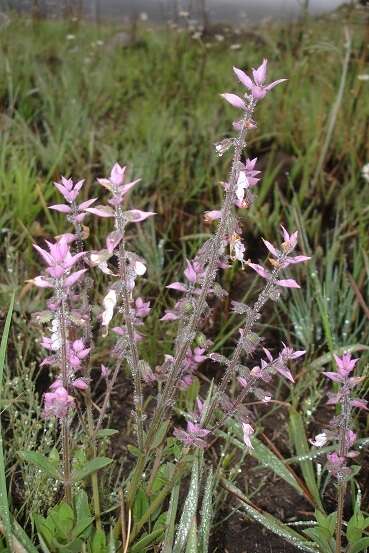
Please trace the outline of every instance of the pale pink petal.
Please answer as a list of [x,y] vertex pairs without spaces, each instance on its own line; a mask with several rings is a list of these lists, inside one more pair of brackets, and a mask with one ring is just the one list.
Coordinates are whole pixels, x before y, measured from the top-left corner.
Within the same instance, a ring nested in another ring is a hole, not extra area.
[[264,82],[266,78],[267,64],[267,59],[264,59],[262,63],[257,69],[253,69],[253,76],[254,80],[257,85],[262,85]]
[[270,277],[270,272],[263,268],[261,265],[252,263],[248,263],[248,267],[249,266],[254,270],[261,276],[264,278],[269,279]]
[[56,204],[48,207],[50,208],[48,209],[52,209],[62,213],[71,213],[72,211],[71,207],[65,204]]
[[133,209],[125,212],[124,213],[130,222],[140,222],[156,214],[155,212],[145,212],[137,209]]
[[99,206],[88,208],[84,211],[86,211],[93,214],[98,216],[107,218],[108,217],[114,217],[114,210],[109,206],[99,205]]
[[236,75],[242,84],[246,87],[251,90],[253,83],[252,81],[245,72],[240,69],[233,67],[233,70]]
[[265,245],[270,252],[271,253],[276,257],[278,257],[279,254],[277,249],[269,242],[266,240],[262,239]]
[[282,287],[293,288],[300,288],[300,286],[295,280],[291,279],[283,279],[281,280],[277,280],[277,284]]
[[79,204],[78,208],[80,211],[84,210],[94,203],[97,199],[98,198],[93,198]]
[[264,88],[268,91],[269,91],[279,84],[283,82],[287,81],[287,79],[280,79],[271,83]]
[[246,106],[244,101],[238,96],[234,94],[230,93],[225,93],[220,95],[229,103],[233,106],[240,109],[246,110]]
[[179,282],[175,282],[168,285],[167,284],[166,288],[175,290],[177,291],[186,293],[187,291],[187,289],[185,285]]
[[64,287],[69,287],[74,285],[82,276],[87,270],[88,269],[83,269],[73,273],[64,280]]

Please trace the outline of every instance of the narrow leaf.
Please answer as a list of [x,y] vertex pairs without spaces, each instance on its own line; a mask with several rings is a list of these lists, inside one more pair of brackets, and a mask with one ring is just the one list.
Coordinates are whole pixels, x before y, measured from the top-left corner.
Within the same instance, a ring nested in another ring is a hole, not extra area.
[[98,457],[88,462],[83,468],[82,468],[74,473],[72,476],[73,482],[77,482],[84,479],[89,476],[93,473],[107,466],[112,463],[112,459],[105,457]]
[[241,491],[230,482],[222,478],[222,483],[225,489],[237,497],[242,507],[245,511],[252,519],[261,524],[266,528],[284,539],[295,546],[298,549],[312,553],[320,553],[314,543],[304,540],[302,536],[281,522],[269,513],[259,511],[254,508],[248,503],[247,498]]
[[[0,518],[3,523],[5,536],[7,544],[11,551],[12,547],[12,528],[9,509],[9,505],[7,493],[4,453],[3,448],[2,432],[1,415],[0,418]],[[1,340],[0,349],[0,390],[2,390],[3,376],[5,360],[6,355],[8,338],[10,327],[14,304],[14,295],[13,293],[10,303]],[[1,404],[3,404],[3,397],[0,397]]]
[[53,464],[49,461],[47,457],[37,452],[31,451],[20,451],[19,454],[22,459],[27,462],[35,465],[48,474],[53,478],[57,480],[61,480],[61,475]]
[[[290,410],[290,429],[291,435],[297,455],[298,457],[309,453],[310,449],[306,435],[302,417],[296,410]],[[324,512],[324,509],[321,502],[320,495],[315,475],[314,468],[312,461],[307,459],[308,460],[300,461],[301,470],[303,474],[306,485],[318,509]]]
[[184,551],[193,520],[197,510],[199,487],[199,472],[198,459],[195,458],[192,470],[191,479],[189,490],[183,509],[177,532],[175,541],[172,553],[181,553]]

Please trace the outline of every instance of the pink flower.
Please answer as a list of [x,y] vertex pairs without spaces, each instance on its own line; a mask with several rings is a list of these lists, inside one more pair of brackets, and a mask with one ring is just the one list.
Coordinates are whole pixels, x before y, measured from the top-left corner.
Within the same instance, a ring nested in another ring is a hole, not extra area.
[[217,220],[221,219],[222,215],[222,211],[218,210],[215,210],[211,211],[206,211],[204,214],[204,220],[206,223],[210,223],[216,220]]
[[124,184],[125,177],[126,167],[122,167],[116,162],[113,167],[109,178],[101,178],[97,179],[100,184],[106,188],[113,194],[113,198],[109,200],[109,203],[115,207],[121,204],[125,196],[128,192],[132,188],[141,180],[137,179],[131,182]]
[[67,179],[62,176],[61,178],[61,182],[54,182],[54,184],[59,191],[64,197],[69,204],[73,203],[76,199],[85,181],[81,180],[75,183],[74,183],[72,179]]
[[259,171],[254,169],[257,159],[257,158],[252,159],[254,160],[247,159],[245,165],[243,164],[240,165],[240,170],[238,179],[236,185],[236,189],[235,191],[237,199],[236,205],[239,207],[247,207],[249,204],[249,202],[244,202],[245,192],[256,185],[260,179],[255,176],[261,173]]
[[150,302],[144,302],[142,298],[138,297],[135,301],[135,313],[136,317],[140,318],[144,318],[149,314],[151,310],[150,306]]
[[103,378],[107,378],[109,375],[110,371],[105,365],[101,364],[101,375]]
[[[53,278],[59,279],[67,273],[75,263],[85,255],[83,251],[72,256],[68,243],[68,237],[63,235],[53,244],[47,240],[46,242],[49,251],[43,249],[34,243],[34,248],[37,250],[48,266],[46,270]],[[73,285],[70,281],[67,285]]]
[[83,378],[76,378],[72,383],[73,387],[74,387],[82,391],[84,391],[88,389],[88,385],[87,381]]
[[[242,84],[250,91],[253,98],[257,101],[264,98],[266,94],[276,86],[282,82],[286,81],[286,79],[280,79],[269,84],[270,85],[265,85],[264,83],[266,79],[267,67],[267,59],[264,59],[261,65],[256,69],[252,69],[253,76],[253,80],[243,71],[235,67],[233,68],[236,75]],[[240,105],[235,107],[241,107]]]
[[[262,277],[268,280],[271,278],[271,273],[260,265],[249,262],[247,264]],[[300,288],[299,284],[294,280],[292,279],[284,279],[280,280],[277,280],[276,283],[277,284],[282,287],[293,288]]]
[[184,429],[175,428],[173,435],[185,444],[184,445],[188,447],[192,445],[196,447],[205,448],[207,445],[204,439],[211,431],[202,428],[199,424],[188,421],[187,424],[187,431],[182,430]]
[[252,443],[251,442],[251,438],[254,433],[254,430],[250,424],[246,423],[242,423],[243,436],[243,440],[245,444],[248,448],[253,449]]
[[341,358],[336,355],[334,355],[339,374],[344,377],[348,376],[353,370],[359,359],[351,359],[351,353],[345,353]]
[[81,203],[82,204],[76,205],[76,204],[72,207],[65,204],[56,204],[48,207],[48,208],[69,215],[68,219],[74,223],[72,224],[82,223],[84,219],[88,212],[87,209],[97,200],[94,198]]
[[49,417],[54,416],[58,418],[62,418],[66,417],[74,402],[74,398],[68,394],[67,390],[63,386],[59,386],[52,392],[45,393],[44,398],[44,402],[45,406],[44,411],[44,416]]
[[186,262],[187,266],[184,272],[185,277],[192,283],[195,283],[199,281],[205,274],[205,272],[203,268],[197,261],[193,261],[192,264],[187,258]]

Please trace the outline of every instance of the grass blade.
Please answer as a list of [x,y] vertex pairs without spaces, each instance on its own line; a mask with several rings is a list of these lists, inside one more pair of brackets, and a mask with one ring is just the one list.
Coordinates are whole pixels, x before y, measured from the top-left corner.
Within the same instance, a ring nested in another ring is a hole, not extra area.
[[[12,540],[13,542],[12,534],[12,530],[7,491],[5,469],[4,453],[3,448],[2,431],[1,416],[0,419],[0,517],[4,527],[5,538],[11,551],[13,549]],[[0,389],[2,389],[3,376],[7,347],[8,338],[14,305],[14,293],[11,298],[10,304],[7,315],[0,345]],[[2,400],[0,404],[4,404]]]
[[[302,417],[296,410],[290,410],[290,431],[296,452],[297,456],[303,456],[309,453],[310,449],[307,438],[306,437],[304,425]],[[309,459],[299,461],[306,485],[318,509],[324,512],[324,509],[321,502],[320,495],[315,475],[313,462]]]

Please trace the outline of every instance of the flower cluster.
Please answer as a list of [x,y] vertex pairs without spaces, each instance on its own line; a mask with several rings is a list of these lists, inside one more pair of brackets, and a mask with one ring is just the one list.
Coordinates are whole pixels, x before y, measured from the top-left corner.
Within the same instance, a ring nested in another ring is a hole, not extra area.
[[338,392],[329,392],[327,404],[332,405],[340,404],[341,410],[338,416],[334,416],[330,423],[330,428],[317,435],[311,442],[315,447],[321,447],[331,440],[337,443],[337,450],[327,456],[327,468],[338,480],[342,480],[346,478],[352,473],[347,463],[348,460],[357,456],[357,452],[351,449],[356,440],[356,435],[351,428],[351,417],[353,408],[368,409],[366,400],[353,396],[353,389],[363,381],[364,377],[352,376],[355,366],[359,360],[351,358],[351,353],[345,353],[341,358],[335,355],[336,371],[322,373],[334,383],[340,384]]

